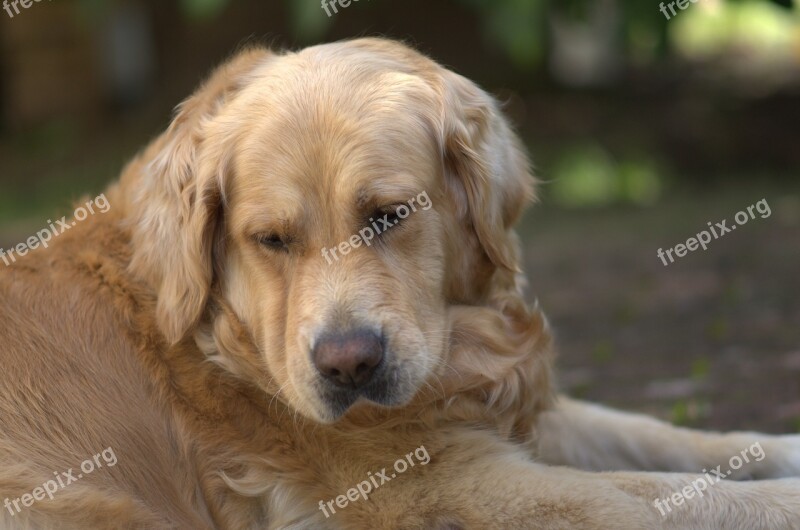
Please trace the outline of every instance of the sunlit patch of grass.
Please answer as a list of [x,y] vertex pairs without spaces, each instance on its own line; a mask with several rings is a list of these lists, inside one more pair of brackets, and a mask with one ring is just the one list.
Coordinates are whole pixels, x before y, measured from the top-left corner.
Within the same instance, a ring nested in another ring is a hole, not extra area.
[[663,185],[661,173],[655,163],[642,157],[631,157],[620,161],[599,145],[591,143],[570,146],[562,152],[553,168],[551,190],[553,197],[558,204],[568,207],[581,207],[604,206],[615,204],[651,205],[658,201],[662,193]]

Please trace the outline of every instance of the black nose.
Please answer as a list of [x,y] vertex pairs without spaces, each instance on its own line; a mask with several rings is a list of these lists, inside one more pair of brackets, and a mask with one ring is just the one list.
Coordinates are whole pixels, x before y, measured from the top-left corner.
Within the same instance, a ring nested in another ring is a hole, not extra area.
[[384,356],[383,342],[379,336],[368,330],[355,330],[344,333],[327,334],[318,339],[312,352],[312,356],[314,364],[320,373],[338,386],[354,388],[362,387],[369,382]]

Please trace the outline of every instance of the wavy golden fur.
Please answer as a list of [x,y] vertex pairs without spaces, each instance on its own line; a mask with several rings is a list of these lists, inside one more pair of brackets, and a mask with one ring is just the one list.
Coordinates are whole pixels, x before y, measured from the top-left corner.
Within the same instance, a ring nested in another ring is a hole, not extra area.
[[[2,511],[1,528],[227,528],[603,528],[622,519],[629,528],[652,527],[660,519],[644,500],[671,491],[682,479],[631,474],[595,475],[533,463],[543,433],[536,422],[552,406],[551,339],[544,315],[524,302],[515,224],[534,195],[528,158],[493,99],[474,84],[399,43],[380,39],[361,39],[279,54],[259,47],[243,51],[217,70],[179,109],[170,127],[133,161],[107,193],[112,211],[87,221],[0,274],[0,364],[0,497],[18,497],[105,447],[113,447],[120,462],[112,469],[99,470],[20,512]],[[384,330],[395,367],[383,407],[362,399],[344,410],[327,403],[308,353],[321,330],[365,323]],[[356,233],[365,213],[425,191],[434,207],[417,212],[393,232],[331,265],[319,253]],[[431,456],[430,465],[417,467],[327,518],[317,503],[345,494],[365,477],[422,445]],[[797,505],[792,492],[764,483],[778,508],[764,521],[780,523]],[[261,243],[266,233],[285,248],[269,250]],[[719,500],[735,494],[719,487]]]

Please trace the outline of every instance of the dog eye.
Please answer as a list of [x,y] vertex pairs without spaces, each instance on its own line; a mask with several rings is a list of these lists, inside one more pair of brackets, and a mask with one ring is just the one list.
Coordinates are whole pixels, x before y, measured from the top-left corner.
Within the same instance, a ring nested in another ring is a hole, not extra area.
[[271,250],[281,251],[288,252],[288,241],[279,235],[275,234],[267,234],[259,237],[258,242],[263,246]]
[[[397,212],[397,207],[387,207],[376,210],[371,217],[376,221],[380,219],[384,219],[386,223],[390,226],[394,226],[399,225],[402,221]],[[387,229],[385,225],[382,229],[383,230]]]

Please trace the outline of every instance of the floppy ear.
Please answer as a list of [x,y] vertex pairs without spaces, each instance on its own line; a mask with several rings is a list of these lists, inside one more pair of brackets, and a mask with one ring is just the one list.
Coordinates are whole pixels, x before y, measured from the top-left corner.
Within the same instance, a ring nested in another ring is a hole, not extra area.
[[[176,116],[168,129],[132,166],[131,175],[123,176],[123,186],[135,189],[133,240],[134,255],[131,266],[133,272],[143,276],[158,291],[157,317],[160,328],[171,345],[180,341],[199,320],[207,301],[213,278],[213,256],[220,230],[224,193],[223,181],[227,160],[223,138],[208,138],[206,131],[226,102],[246,83],[248,73],[270,56],[270,52],[261,48],[243,52],[216,70],[204,85],[178,108]],[[139,181],[126,183],[127,178]]]
[[533,434],[532,424],[537,412],[547,406],[551,397],[549,362],[552,353],[546,320],[539,311],[526,305],[521,293],[518,241],[514,228],[524,208],[534,197],[534,179],[523,147],[493,98],[469,80],[443,68],[440,73],[443,106],[440,138],[444,161],[446,195],[452,203],[462,232],[452,235],[459,240],[450,244],[456,271],[449,292],[453,304],[450,308],[451,345],[446,365],[451,369],[441,373],[442,385],[451,392],[463,392],[478,397],[476,409],[470,400],[453,402],[462,407],[447,405],[452,416],[467,419],[488,413],[509,434],[525,440]]
[[519,272],[515,235],[512,228],[519,218],[525,205],[533,199],[533,177],[530,170],[530,163],[520,142],[493,98],[469,80],[448,70],[442,69],[443,115],[442,147],[445,164],[445,184],[456,205],[457,212],[461,222],[471,226],[484,253],[494,267],[505,269],[511,272]]

